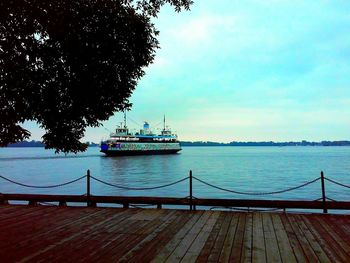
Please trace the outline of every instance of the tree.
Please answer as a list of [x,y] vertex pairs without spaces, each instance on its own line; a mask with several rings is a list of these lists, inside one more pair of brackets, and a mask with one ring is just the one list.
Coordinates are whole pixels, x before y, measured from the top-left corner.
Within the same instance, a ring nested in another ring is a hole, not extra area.
[[116,112],[129,108],[131,105],[128,100],[138,81],[144,74],[144,69],[153,61],[158,44],[156,37],[158,32],[151,21],[152,17],[156,17],[162,5],[168,3],[175,7],[176,12],[186,9],[192,4],[192,0],[24,0],[0,1],[0,147],[23,140],[30,136],[30,132],[20,126],[26,120],[36,121],[46,132],[42,138],[47,148],[54,148],[58,152],[77,152],[86,150],[86,145],[78,141],[83,137],[86,127],[97,127]]

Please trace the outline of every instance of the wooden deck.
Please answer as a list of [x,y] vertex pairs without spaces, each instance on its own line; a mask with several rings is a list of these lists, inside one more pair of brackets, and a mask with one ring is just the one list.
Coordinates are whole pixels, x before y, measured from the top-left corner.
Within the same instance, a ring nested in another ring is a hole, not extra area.
[[81,208],[75,207],[63,207],[6,205],[0,207],[0,262],[51,262],[55,261],[76,262],[191,262],[335,262],[350,262],[350,216],[342,215],[265,213],[248,213],[201,211],[189,211],[154,209]]

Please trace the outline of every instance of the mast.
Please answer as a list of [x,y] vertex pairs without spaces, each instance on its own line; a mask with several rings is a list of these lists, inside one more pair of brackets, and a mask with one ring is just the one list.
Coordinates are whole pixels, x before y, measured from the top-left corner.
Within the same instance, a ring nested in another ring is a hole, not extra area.
[[164,113],[163,126],[163,131],[165,131],[165,115]]

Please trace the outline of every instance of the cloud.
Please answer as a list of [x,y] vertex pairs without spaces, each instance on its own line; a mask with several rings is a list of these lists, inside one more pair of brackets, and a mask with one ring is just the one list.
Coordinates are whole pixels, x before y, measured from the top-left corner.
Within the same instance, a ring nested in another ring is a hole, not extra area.
[[203,42],[212,42],[214,36],[217,31],[230,30],[235,27],[238,22],[238,18],[234,16],[225,16],[207,15],[203,15],[198,17],[190,19],[186,21],[180,25],[171,30],[171,33],[175,41],[179,42],[186,46],[195,46],[203,44]]

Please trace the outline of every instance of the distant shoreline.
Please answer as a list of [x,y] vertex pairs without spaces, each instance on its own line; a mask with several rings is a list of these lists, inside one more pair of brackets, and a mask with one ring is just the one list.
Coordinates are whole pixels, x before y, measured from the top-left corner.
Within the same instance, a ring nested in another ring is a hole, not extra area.
[[[271,141],[267,142],[235,142],[225,143],[206,141],[197,141],[193,142],[189,141],[181,141],[181,146],[187,147],[200,146],[212,146],[235,147],[239,146],[242,147],[259,147],[263,146],[274,147],[297,146],[326,146],[324,147],[331,146],[350,146],[350,141],[342,140],[344,141],[333,141],[311,142],[306,141],[296,142],[275,142]],[[31,141],[25,141],[13,144],[6,146],[10,148],[37,147],[46,147],[42,142],[33,140]],[[87,142],[89,147],[97,147],[100,145],[92,142]]]
[[208,142],[201,142],[203,141],[195,142],[191,142],[185,141],[180,143],[183,146],[226,146],[224,147],[231,146],[233,147],[236,146],[246,147],[251,146],[264,146],[275,147],[296,146],[350,146],[350,141],[333,141],[311,142],[306,141],[296,142],[275,142],[271,141],[267,142],[232,142],[228,143]]

